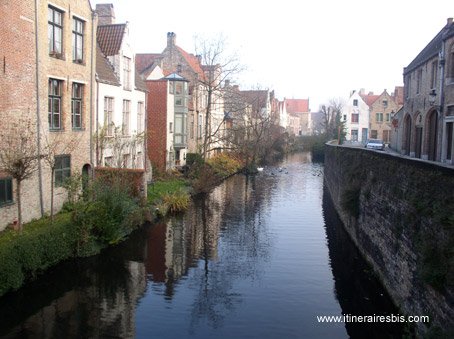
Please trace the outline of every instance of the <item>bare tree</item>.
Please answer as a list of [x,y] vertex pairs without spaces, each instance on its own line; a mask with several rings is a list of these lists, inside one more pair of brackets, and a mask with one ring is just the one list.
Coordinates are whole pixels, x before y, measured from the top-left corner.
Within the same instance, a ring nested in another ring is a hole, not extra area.
[[218,36],[217,38],[209,39],[196,38],[196,53],[199,57],[204,73],[204,77],[198,77],[198,83],[202,88],[202,95],[206,94],[206,107],[203,108],[205,113],[205,132],[203,138],[203,144],[202,151],[204,161],[209,153],[213,148],[223,147],[221,145],[225,136],[224,104],[225,80],[230,80],[240,73],[245,68],[240,64],[238,56],[234,54],[230,55],[226,54],[227,46],[226,39],[222,36]]
[[[1,142],[0,153],[0,165],[1,169],[12,177],[16,182],[16,195],[18,210],[18,228],[22,231],[21,186],[23,181],[31,177],[38,167],[38,148],[36,142],[36,135],[34,129],[30,120],[25,118],[9,124],[8,128],[0,130],[0,138]],[[8,121],[15,121],[13,119]]]
[[341,143],[345,136],[345,123],[342,118],[343,103],[342,99],[338,98],[332,98],[329,100],[329,104],[323,104],[320,108],[323,115],[323,127],[324,127],[327,139],[330,140],[334,138],[338,139]]
[[50,216],[51,222],[53,222],[54,216],[54,181],[55,171],[57,164],[58,155],[69,154],[74,151],[79,143],[76,134],[69,138],[64,134],[60,133],[52,133],[51,135],[47,135],[45,132],[41,134],[44,135],[43,142],[44,140],[43,148],[42,157],[45,162],[49,167],[51,171],[51,178],[50,182],[51,188],[51,199]]

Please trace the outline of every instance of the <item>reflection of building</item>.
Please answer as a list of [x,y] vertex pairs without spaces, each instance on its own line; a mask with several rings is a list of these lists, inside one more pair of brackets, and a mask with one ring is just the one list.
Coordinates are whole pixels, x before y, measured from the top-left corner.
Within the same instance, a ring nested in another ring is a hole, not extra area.
[[454,123],[454,24],[452,18],[449,18],[446,25],[442,29],[415,58],[404,70],[404,95],[405,99],[403,116],[397,122],[400,141],[396,146],[398,151],[409,156],[441,162],[453,163],[454,149],[453,127]]

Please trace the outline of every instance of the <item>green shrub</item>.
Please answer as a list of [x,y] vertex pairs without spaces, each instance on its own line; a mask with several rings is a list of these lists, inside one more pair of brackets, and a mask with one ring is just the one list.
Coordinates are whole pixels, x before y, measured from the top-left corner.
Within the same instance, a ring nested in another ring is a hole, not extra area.
[[162,181],[158,181],[152,184],[148,185],[148,190],[147,199],[149,204],[154,204],[161,200],[164,195],[177,191],[186,189],[188,184],[185,180],[173,178],[173,179]]
[[55,217],[53,224],[46,218],[26,224],[22,232],[8,231],[1,236],[0,245],[0,296],[10,290],[19,288],[27,279],[35,277],[39,273],[61,261],[65,260],[73,256],[75,245],[75,239],[74,232],[71,226],[69,214],[60,214]]
[[229,176],[238,172],[241,168],[241,163],[236,159],[226,153],[222,153],[206,161],[210,165],[216,174],[217,175],[222,178]]
[[163,199],[163,203],[168,206],[167,207],[168,213],[172,213],[171,214],[183,212],[187,210],[189,205],[190,199],[188,193],[187,193],[183,191],[178,191],[171,194],[168,194],[164,195]]

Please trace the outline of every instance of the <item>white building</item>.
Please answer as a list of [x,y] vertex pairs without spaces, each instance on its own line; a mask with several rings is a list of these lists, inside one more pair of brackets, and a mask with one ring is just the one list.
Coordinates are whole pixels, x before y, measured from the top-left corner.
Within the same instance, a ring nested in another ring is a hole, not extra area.
[[146,164],[145,148],[146,142],[145,138],[146,124],[146,85],[135,71],[135,57],[129,42],[128,24],[114,24],[114,16],[112,4],[99,4],[96,8],[97,13],[101,13],[97,33],[97,39],[98,43],[96,69],[97,89],[96,133],[96,165],[101,166],[144,169]]
[[365,96],[363,88],[360,92],[353,90],[342,111],[342,118],[345,122],[346,130],[346,140],[353,141],[364,142],[368,139],[369,119],[369,106],[367,102],[373,96],[373,92]]

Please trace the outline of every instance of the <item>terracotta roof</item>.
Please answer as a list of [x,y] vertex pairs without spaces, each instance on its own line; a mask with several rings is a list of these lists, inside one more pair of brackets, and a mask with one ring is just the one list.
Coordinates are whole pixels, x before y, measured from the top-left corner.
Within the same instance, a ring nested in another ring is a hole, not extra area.
[[380,96],[381,95],[366,94],[368,95],[360,94],[361,97],[368,106],[371,106]]
[[114,71],[114,68],[109,61],[104,55],[101,50],[99,46],[97,46],[96,65],[96,72],[98,76],[99,82],[100,82],[116,86],[120,86],[120,82]]
[[126,26],[126,24],[115,24],[111,25],[102,25],[97,27],[97,41],[101,49],[105,56],[111,56],[119,54]]
[[175,46],[180,52],[187,62],[192,69],[192,70],[198,74],[200,79],[204,79],[205,78],[205,74],[203,70],[199,60],[195,55],[191,54],[188,53],[178,46]]
[[298,113],[309,112],[309,99],[285,99],[286,106],[287,112],[292,113]]
[[454,35],[454,23],[451,21],[446,24],[442,29],[427,45],[416,57],[404,70],[404,75],[412,71],[420,66],[432,58],[438,55],[438,53],[441,49],[442,42],[447,38]]
[[136,54],[135,59],[136,68],[139,73],[142,73],[147,69],[157,60],[161,58],[162,58],[162,54],[156,53],[143,53],[139,54]]

